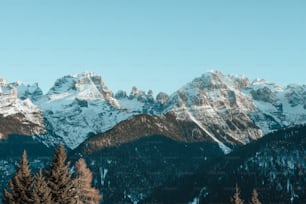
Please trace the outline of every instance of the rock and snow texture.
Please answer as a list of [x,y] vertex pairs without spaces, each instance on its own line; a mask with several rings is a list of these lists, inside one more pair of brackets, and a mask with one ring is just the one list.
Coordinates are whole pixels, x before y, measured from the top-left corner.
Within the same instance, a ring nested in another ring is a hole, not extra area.
[[123,90],[114,95],[110,89],[105,85],[100,76],[93,73],[83,73],[81,74],[65,76],[57,80],[48,93],[35,102],[39,108],[43,111],[47,125],[46,126],[48,131],[61,140],[55,140],[48,134],[44,136],[46,144],[64,142],[69,148],[74,149],[85,140],[88,136],[104,132],[110,129],[120,122],[129,118],[134,115],[141,114],[148,111],[150,103],[155,100],[151,97],[150,93],[146,94],[134,87],[129,97]]
[[44,125],[43,118],[41,112],[39,108],[33,104],[31,100],[27,98],[23,100],[18,97],[18,89],[16,88],[16,84],[10,84],[4,79],[0,77],[0,119],[1,123],[0,132],[0,138],[5,137],[10,134],[19,134],[30,135],[39,134],[44,132]]
[[20,82],[15,82],[17,83],[12,83],[17,89],[18,94],[18,98],[23,100],[28,98],[32,101],[34,102],[38,100],[42,97],[43,93],[41,89],[39,87],[37,83],[36,83],[32,85],[26,85]]
[[216,142],[225,154],[229,154],[231,151],[231,149],[224,144],[218,139],[217,139],[215,135],[214,135],[203,127],[203,125],[198,121],[197,120],[188,110],[186,111],[188,116],[189,116],[189,120],[190,119],[200,127],[208,136],[212,138],[212,140]]
[[274,130],[292,125],[301,124],[306,123],[306,85],[290,85],[284,88],[272,83],[258,79],[251,83],[246,77],[240,77],[229,75],[224,75],[216,70],[203,75],[186,85],[170,96],[166,106],[166,111],[174,111],[177,115],[178,119],[185,120],[186,115],[191,113],[201,125],[211,132],[218,132],[214,134],[222,139],[222,135],[228,136],[223,140],[233,140],[238,142],[244,144]]
[[[212,72],[203,75],[184,86],[176,92],[172,94],[166,104],[166,111],[174,111],[179,120],[195,120],[198,125],[210,133],[210,135],[214,135],[214,139],[220,146],[227,147],[222,143],[237,144],[235,143],[245,144],[262,136],[261,130],[253,122],[249,117],[248,114],[256,109],[252,99],[249,95],[243,93],[241,90],[250,85],[246,78],[242,78],[231,76],[225,76],[219,72]],[[226,148],[222,148],[227,152]]]
[[257,110],[251,113],[251,117],[256,124],[262,129],[265,134],[277,129],[294,125],[306,123],[306,85],[289,85],[284,88],[272,83],[267,82],[263,80],[255,80],[251,85],[249,89],[244,89],[245,92],[250,94],[253,98],[253,102],[257,109]]
[[47,94],[43,95],[37,84],[29,86],[18,82],[9,84],[4,79],[0,79],[0,87],[1,101],[0,114],[5,115],[18,112],[23,113],[34,123],[42,122],[41,114],[30,114],[30,112],[37,113],[42,112],[45,119],[44,123],[48,132],[42,138],[46,144],[63,142],[72,149],[76,147],[86,139],[88,135],[101,133],[110,129],[122,121],[139,114],[160,115],[170,112],[174,113],[178,120],[186,120],[195,123],[211,137],[226,152],[230,151],[227,144],[245,144],[260,137],[264,134],[283,127],[306,122],[306,86],[291,85],[284,87],[258,79],[252,82],[245,77],[225,75],[217,71],[212,71],[195,79],[181,88],[170,96],[165,93],[159,93],[154,99],[152,91],[145,92],[133,87],[129,95],[124,91],[119,91],[115,94],[106,86],[99,75],[92,73],[86,73],[65,76],[57,80]]
[[[55,136],[60,137],[67,146],[71,148],[75,148],[87,138],[91,134],[96,134],[107,131],[121,121],[126,119],[132,115],[127,112],[122,111],[118,102],[113,96],[113,93],[107,88],[100,77],[93,73],[82,73],[84,74],[66,76],[57,80],[54,85],[47,94],[35,103],[43,110],[45,119],[47,123],[48,132],[52,132]],[[47,134],[45,138],[49,138]]]

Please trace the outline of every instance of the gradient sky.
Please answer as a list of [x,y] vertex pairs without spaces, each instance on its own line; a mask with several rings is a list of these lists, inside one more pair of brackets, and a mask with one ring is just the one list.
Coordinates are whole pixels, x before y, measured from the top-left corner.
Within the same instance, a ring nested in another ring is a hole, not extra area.
[[170,93],[176,90],[189,81],[212,69],[220,70],[225,73],[245,75],[252,79],[259,77],[284,85],[291,83],[306,84],[306,0],[166,0],[18,0],[0,0],[0,75],[10,81],[38,82],[45,92],[50,88],[56,79],[64,75],[86,71],[93,71],[101,75],[106,84],[114,91],[121,89],[129,91],[134,85],[143,90],[152,89],[156,95],[159,90]]

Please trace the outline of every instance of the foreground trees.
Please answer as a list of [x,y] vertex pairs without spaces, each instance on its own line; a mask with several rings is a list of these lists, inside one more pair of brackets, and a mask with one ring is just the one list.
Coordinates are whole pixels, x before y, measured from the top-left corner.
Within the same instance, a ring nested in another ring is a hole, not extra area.
[[72,175],[69,171],[70,162],[66,162],[67,156],[67,155],[63,146],[60,146],[60,147],[56,149],[52,163],[50,165],[50,170],[46,170],[46,177],[48,185],[48,186],[51,190],[52,198],[52,203],[57,204],[71,204],[75,203],[76,195],[76,193],[73,181],[71,178]]
[[258,194],[256,190],[257,189],[253,189],[251,201],[251,204],[261,204],[260,200],[259,202]]
[[240,190],[237,184],[236,183],[235,193],[231,199],[231,202],[234,204],[243,204],[244,202],[240,197]]
[[[245,202],[241,199],[240,194],[240,190],[237,184],[236,185],[235,192],[232,198],[231,199],[231,203],[234,204],[242,204]],[[253,188],[251,200],[250,204],[261,204],[261,203],[258,197],[258,194],[255,188],[254,190]]]
[[22,158],[13,177],[9,182],[9,190],[4,189],[4,194],[3,203],[6,204],[74,204],[99,204],[101,200],[101,197],[98,190],[92,187],[92,172],[88,169],[84,159],[80,159],[76,164],[76,175],[72,179],[72,174],[69,169],[70,163],[66,161],[67,155],[63,146],[56,149],[53,160],[49,167],[44,174],[41,169],[33,178],[29,164],[26,152],[23,153]]
[[40,170],[35,176],[34,182],[33,184],[32,199],[34,204],[40,204],[42,203],[47,204],[51,204],[52,202],[52,197],[51,190],[48,185],[43,175],[42,170]]
[[4,198],[3,203],[5,204],[16,203],[30,203],[31,201],[31,188],[33,181],[33,176],[32,176],[27,157],[27,154],[24,150],[20,163],[17,167],[16,173],[15,173],[13,177],[9,182],[10,192],[5,189],[4,192]]
[[74,181],[75,181],[76,190],[78,197],[78,203],[76,204],[94,204],[99,203],[100,199],[101,201],[101,196],[98,190],[92,187],[92,181],[93,177],[92,176],[92,172],[87,167],[85,160],[82,158],[77,161],[75,165],[75,169],[78,175]]

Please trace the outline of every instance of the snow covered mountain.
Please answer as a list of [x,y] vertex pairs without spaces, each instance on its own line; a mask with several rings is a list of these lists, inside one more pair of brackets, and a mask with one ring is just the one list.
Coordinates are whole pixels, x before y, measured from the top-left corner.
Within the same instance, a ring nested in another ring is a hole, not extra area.
[[0,125],[1,123],[0,130],[0,139],[7,137],[10,134],[16,134],[29,135],[40,134],[44,132],[44,126],[42,114],[40,109],[34,105],[31,101],[31,99],[27,98],[22,99],[22,97],[18,98],[19,93],[17,87],[16,89],[16,84],[12,84],[8,83],[4,78],[0,78]]
[[177,116],[177,120],[190,120],[194,122],[218,143],[225,152],[229,150],[220,141],[225,141],[225,143],[238,143],[245,144],[257,139],[270,132],[278,129],[298,124],[302,124],[306,122],[306,85],[290,85],[284,88],[272,83],[257,79],[251,83],[246,77],[240,77],[229,75],[224,75],[216,70],[203,75],[184,86],[172,95],[166,103],[164,112],[174,112]]
[[[64,143],[73,150],[91,135],[96,135],[109,131],[117,125],[122,125],[126,120],[131,119],[135,116],[144,114],[155,119],[149,119],[142,122],[144,127],[149,124],[145,121],[163,121],[156,128],[163,126],[168,128],[167,132],[175,133],[176,127],[172,130],[170,123],[163,119],[164,115],[170,114],[175,116],[176,120],[191,123],[196,127],[187,134],[192,135],[196,132],[205,133],[202,140],[209,139],[217,143],[225,153],[230,153],[232,145],[248,143],[261,137],[267,133],[285,127],[306,122],[306,85],[291,85],[284,87],[259,79],[251,82],[245,77],[228,75],[224,75],[217,71],[207,73],[187,84],[169,96],[164,93],[158,93],[155,99],[152,91],[144,92],[134,87],[129,95],[123,90],[115,94],[105,85],[100,76],[94,73],[86,73],[65,76],[57,80],[47,94],[43,95],[37,84],[29,86],[18,83],[8,84],[5,80],[1,81],[1,93],[8,93],[9,87],[11,91],[9,95],[1,95],[1,101],[0,114],[6,117],[8,113],[26,112],[26,118],[34,124],[37,124],[40,128],[31,132],[23,132],[28,135],[39,134],[41,141],[47,145]],[[148,134],[159,133],[162,131],[151,129]],[[11,100],[10,107],[15,107],[8,109],[5,102]],[[45,127],[46,133],[41,135],[41,128]],[[141,116],[133,120],[143,120]],[[42,112],[44,123],[40,113]]]
[[91,134],[95,134],[106,131],[111,128],[119,122],[126,119],[131,115],[127,112],[121,111],[118,101],[113,97],[113,93],[106,87],[100,77],[92,73],[82,73],[84,74],[66,76],[57,80],[54,85],[46,95],[42,96],[39,100],[35,102],[40,109],[43,110],[44,115],[48,132],[43,138],[43,142],[48,145],[55,143],[64,142],[68,147],[73,148],[77,147],[82,142]]
[[184,86],[172,95],[167,102],[165,111],[171,111],[175,113],[178,120],[190,120],[197,124],[203,130],[227,153],[231,150],[223,143],[235,144],[236,143],[244,144],[261,137],[262,133],[258,126],[255,125],[248,115],[257,109],[253,102],[252,97],[243,93],[243,89],[250,85],[246,78],[241,78],[230,76],[225,76],[219,72],[212,72],[203,75]]

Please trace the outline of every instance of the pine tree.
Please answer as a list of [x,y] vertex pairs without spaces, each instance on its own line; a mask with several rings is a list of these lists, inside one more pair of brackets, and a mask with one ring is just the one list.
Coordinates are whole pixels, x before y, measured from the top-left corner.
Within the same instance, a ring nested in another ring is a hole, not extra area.
[[31,189],[33,181],[33,177],[31,173],[31,169],[30,169],[26,151],[24,151],[22,157],[22,158],[13,177],[9,182],[10,191],[4,190],[4,196],[3,203],[6,204],[22,204],[31,203]]
[[260,200],[259,202],[258,194],[256,190],[257,189],[253,189],[251,201],[251,204],[261,204]]
[[33,204],[51,204],[51,190],[48,186],[43,175],[42,170],[40,170],[35,176],[33,184],[33,190],[32,194]]
[[74,183],[72,179],[71,178],[71,174],[69,171],[70,162],[66,162],[67,156],[64,146],[61,146],[56,149],[52,163],[50,165],[50,170],[46,172],[46,176],[48,185],[51,190],[52,199],[52,203],[55,204],[75,204],[76,200],[76,193]]
[[234,204],[243,204],[243,201],[240,197],[240,190],[237,184],[236,185],[235,193],[231,199],[231,202]]
[[82,158],[76,162],[75,167],[77,175],[76,179],[73,181],[75,182],[78,199],[77,204],[99,204],[102,198],[98,190],[92,187],[92,179],[93,181],[92,173],[88,167],[87,169],[86,161]]
[[12,194],[5,189],[3,191],[3,198],[2,200],[3,204],[14,204],[17,202],[15,202]]

